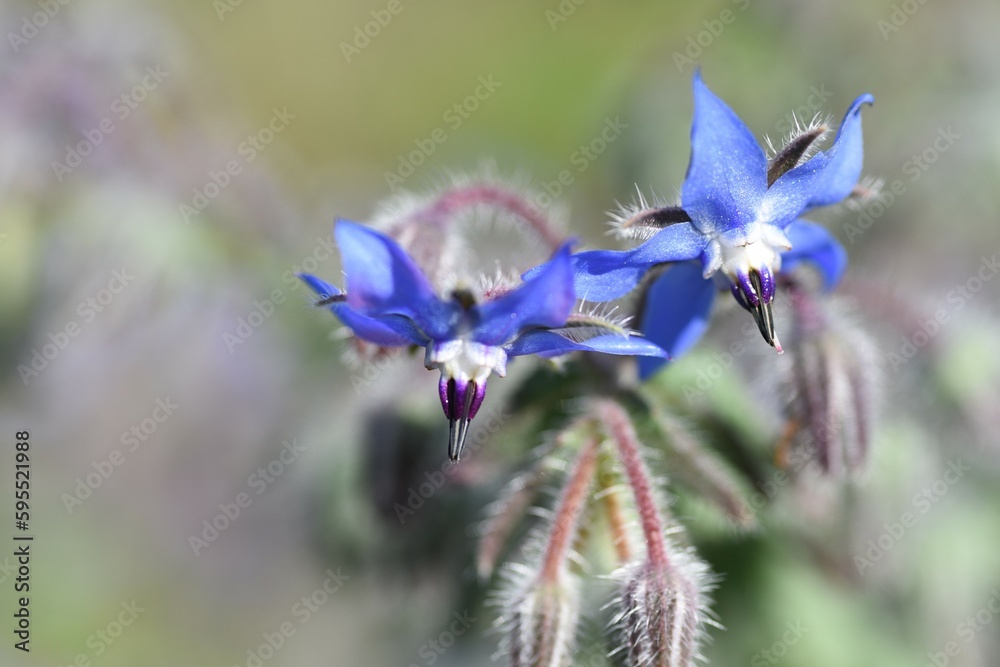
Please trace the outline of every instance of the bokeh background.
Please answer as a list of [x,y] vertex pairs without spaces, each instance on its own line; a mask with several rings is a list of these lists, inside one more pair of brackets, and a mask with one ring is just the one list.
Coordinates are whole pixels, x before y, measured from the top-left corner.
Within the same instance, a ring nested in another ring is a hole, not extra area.
[[[493,464],[528,450],[514,425],[483,447],[412,517],[398,521],[391,504],[440,465],[444,452],[433,378],[417,361],[368,366],[348,356],[331,317],[314,311],[289,273],[303,267],[338,282],[340,260],[328,249],[335,216],[369,221],[392,191],[386,178],[440,127],[444,138],[401,185],[422,192],[458,174],[490,169],[545,191],[567,169],[573,178],[556,197],[569,213],[568,230],[592,244],[606,243],[604,211],[641,189],[673,196],[687,165],[693,67],[761,136],[782,137],[793,113],[841,115],[853,97],[868,90],[878,102],[865,112],[866,173],[900,187],[877,208],[824,210],[819,216],[846,245],[853,265],[842,295],[876,336],[884,387],[872,460],[863,480],[782,488],[759,504],[760,529],[747,535],[692,502],[677,508],[703,554],[723,577],[715,607],[724,626],[706,652],[714,665],[854,666],[995,665],[1000,645],[1000,541],[1000,487],[997,483],[1000,398],[997,256],[1000,191],[1000,6],[991,0],[952,2],[677,2],[580,0],[301,2],[53,0],[3,3],[0,54],[0,259],[2,508],[11,506],[14,431],[30,429],[33,446],[32,651],[13,650],[11,548],[0,548],[4,665],[251,665],[333,665],[491,665],[490,615],[470,565],[475,523],[503,479]],[[736,428],[772,445],[778,423],[763,409],[770,387],[737,362],[708,393]],[[715,336],[677,366],[675,378],[696,378],[726,341]],[[615,119],[624,126],[594,159],[573,159]],[[477,618],[448,649],[439,650],[455,612]],[[295,630],[272,655],[258,648],[287,622]],[[250,502],[228,523],[218,516],[242,494]],[[508,381],[495,383],[487,408],[501,409]],[[893,526],[906,511],[918,518],[900,534]],[[964,473],[942,483],[951,465]]]

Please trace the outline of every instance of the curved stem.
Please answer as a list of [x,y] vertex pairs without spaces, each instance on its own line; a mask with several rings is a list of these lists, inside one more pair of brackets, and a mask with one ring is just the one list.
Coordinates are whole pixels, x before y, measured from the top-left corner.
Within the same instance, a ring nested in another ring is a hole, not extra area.
[[602,400],[597,403],[598,417],[617,446],[617,450],[634,495],[647,548],[648,559],[651,565],[657,569],[669,567],[668,549],[664,535],[663,523],[648,470],[640,454],[640,444],[630,418],[624,409],[618,403],[608,400]]
[[401,221],[389,233],[395,237],[405,224],[413,221],[428,222],[440,225],[450,223],[454,215],[462,209],[482,205],[494,206],[511,213],[527,224],[538,237],[547,244],[552,252],[559,248],[564,238],[553,229],[546,216],[526,198],[515,191],[488,184],[479,184],[454,188],[447,191],[427,205]]
[[554,583],[558,581],[563,570],[572,543],[577,531],[577,524],[584,508],[596,469],[598,442],[597,438],[591,438],[584,444],[565,487],[557,509],[543,558],[540,577],[543,582]]

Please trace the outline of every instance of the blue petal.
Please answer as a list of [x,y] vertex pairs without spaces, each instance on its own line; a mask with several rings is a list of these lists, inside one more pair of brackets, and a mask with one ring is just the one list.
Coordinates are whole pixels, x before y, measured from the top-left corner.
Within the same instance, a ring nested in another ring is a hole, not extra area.
[[699,257],[708,243],[708,238],[689,223],[678,223],[665,228],[643,244],[629,251],[610,251],[604,250],[583,252],[572,256],[575,274],[575,290],[579,298],[591,301],[608,301],[625,295],[638,285],[647,271],[655,265],[669,262],[693,259]]
[[765,196],[764,209],[770,209],[769,218],[772,223],[783,227],[807,210],[836,203],[849,196],[861,176],[863,160],[863,148],[861,110],[864,104],[874,104],[874,98],[869,94],[863,94],[856,99],[846,113],[833,144],[828,150],[821,152],[802,164],[787,172],[775,181]]
[[573,272],[570,257],[571,242],[567,242],[555,253],[554,257],[529,279],[512,291],[494,300],[485,302],[478,307],[479,321],[473,333],[473,340],[489,345],[502,345],[513,339],[521,329],[536,327],[554,328],[563,326],[572,310],[576,299],[573,282]]
[[720,99],[707,88],[701,79],[700,72],[696,72],[694,78],[694,117],[691,133],[691,157],[682,191],[682,205],[697,226],[704,231],[723,231],[744,227],[755,219],[759,203],[767,188],[767,161],[764,152],[751,132],[738,116]]
[[[408,319],[393,315],[375,318],[360,314],[344,302],[329,305],[329,310],[335,315],[360,338],[378,345],[393,347],[414,344],[425,346],[429,340]],[[339,289],[320,279],[309,274],[301,273],[297,276],[321,297],[336,296],[342,293]]]
[[848,263],[847,253],[841,244],[823,227],[807,220],[799,219],[788,226],[785,231],[792,245],[792,249],[782,254],[782,272],[788,271],[803,261],[811,262],[821,271],[825,289],[830,290],[838,283]]
[[666,353],[656,345],[641,337],[635,336],[624,337],[616,334],[601,335],[582,342],[576,342],[554,332],[546,330],[533,330],[522,335],[507,348],[508,357],[536,354],[547,357],[553,357],[575,351],[591,351],[617,355],[665,357]]
[[396,315],[412,320],[427,335],[436,340],[449,338],[453,326],[458,318],[457,306],[450,302],[443,302],[438,298],[426,277],[402,248],[391,238],[377,231],[342,219],[336,226],[335,232],[347,281],[347,304],[361,315],[372,317]]
[[321,298],[333,296],[339,296],[344,293],[340,289],[317,277],[307,273],[298,273],[297,276]]
[[[643,310],[640,329],[647,338],[661,347],[673,358],[681,356],[699,340],[706,328],[717,288],[712,280],[703,278],[701,266],[694,262],[686,262],[669,268],[651,284]],[[639,366],[641,379],[646,379],[655,373],[666,362],[656,359],[640,359]]]

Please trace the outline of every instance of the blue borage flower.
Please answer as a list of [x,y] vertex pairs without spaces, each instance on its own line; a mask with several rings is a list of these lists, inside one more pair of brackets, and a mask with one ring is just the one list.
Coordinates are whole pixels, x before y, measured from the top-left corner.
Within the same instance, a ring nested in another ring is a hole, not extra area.
[[312,275],[298,274],[301,279],[320,296],[315,305],[326,306],[359,338],[387,347],[415,345],[426,348],[425,367],[440,370],[439,395],[445,414],[450,422],[449,456],[457,461],[464,446],[469,423],[483,402],[487,378],[494,373],[503,378],[509,358],[531,354],[552,357],[579,350],[622,355],[666,356],[663,350],[643,338],[632,336],[619,327],[587,317],[574,318],[575,295],[569,243],[564,244],[539,273],[512,290],[495,292],[480,303],[471,291],[460,288],[441,298],[415,262],[391,237],[361,225],[341,220],[334,229],[347,281],[346,293]]
[[[649,286],[639,329],[675,358],[692,346],[704,332],[716,290],[728,287],[742,307],[750,311],[767,343],[782,351],[774,330],[771,308],[775,287],[775,275],[807,260],[820,270],[826,290],[835,286],[847,264],[846,251],[824,228],[798,217],[809,210],[839,202],[853,193],[860,177],[863,154],[860,109],[874,100],[868,93],[857,98],[848,109],[831,148],[809,157],[809,150],[828,130],[822,125],[805,128],[770,160],[745,124],[723,101],[707,89],[698,71],[694,77],[694,117],[691,134],[692,152],[679,206],[647,207],[644,202],[618,219],[620,231],[652,234],[648,241],[630,251],[588,251],[573,256],[577,292],[588,299],[603,301],[621,297],[636,287],[651,268],[671,262],[681,262],[659,275]],[[665,363],[663,359],[640,359],[642,377],[648,377]]]

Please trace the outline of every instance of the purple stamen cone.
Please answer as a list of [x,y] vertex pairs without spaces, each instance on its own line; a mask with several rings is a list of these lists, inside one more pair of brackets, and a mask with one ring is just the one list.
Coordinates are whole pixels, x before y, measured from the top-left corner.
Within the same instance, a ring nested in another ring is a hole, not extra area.
[[759,295],[755,285],[748,274],[741,272],[737,274],[737,280],[736,285],[742,297],[741,302],[749,305],[749,307],[745,306],[747,309],[759,307],[761,305]]
[[775,282],[774,275],[769,266],[762,266],[757,270],[760,278],[760,298],[766,303],[770,304],[773,300],[775,292]]
[[449,458],[454,461],[458,461],[465,446],[469,425],[481,406],[485,397],[485,383],[479,383],[469,380],[442,377],[439,386],[439,393],[445,414],[449,421]]
[[773,300],[775,283],[773,273],[765,266],[762,270],[753,269],[747,274],[739,273],[736,282],[731,285],[731,291],[742,307],[751,313],[765,341],[781,353],[782,347],[775,334],[773,315],[771,305]]

